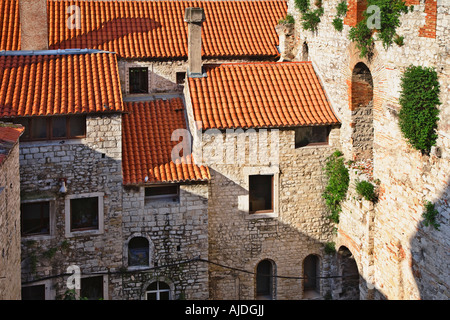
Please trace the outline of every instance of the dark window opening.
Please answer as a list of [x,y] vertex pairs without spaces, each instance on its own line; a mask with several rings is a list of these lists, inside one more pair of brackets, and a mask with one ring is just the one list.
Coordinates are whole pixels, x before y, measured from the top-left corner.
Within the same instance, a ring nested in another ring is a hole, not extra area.
[[143,237],[135,237],[129,241],[128,248],[129,248],[128,257],[128,266],[149,266],[149,243],[147,239]]
[[103,276],[97,276],[95,277],[81,278],[80,284],[81,286],[80,296],[82,299],[95,300],[99,300],[104,299],[103,286]]
[[319,290],[319,267],[319,260],[317,256],[313,255],[310,255],[305,258],[303,266],[304,276],[304,291],[313,291],[318,292]]
[[86,116],[82,115],[76,115],[72,116],[59,116],[43,117],[17,118],[12,120],[13,123],[20,124],[26,128],[20,139],[22,141],[50,140],[63,139],[69,139],[84,138],[86,135]]
[[273,272],[272,263],[268,260],[264,260],[259,263],[257,267],[256,284],[256,293],[257,299],[264,299],[271,300],[273,297]]
[[250,175],[249,178],[249,210],[251,213],[264,212],[273,212],[273,175]]
[[322,145],[327,145],[330,131],[330,126],[314,126],[310,127],[301,127],[295,129],[295,148],[299,148],[307,146]]
[[93,230],[98,229],[99,225],[98,223],[99,219],[98,205],[99,197],[94,197],[90,198],[70,199],[71,221],[71,231]]
[[45,285],[32,285],[34,286],[30,286],[22,287],[21,292],[22,300],[45,300]]
[[130,68],[129,71],[129,81],[130,87],[129,89],[130,93],[148,93],[148,68],[146,67],[142,67],[138,68]]
[[145,187],[145,198],[147,201],[156,200],[164,200],[168,201],[177,202],[179,201],[179,185],[167,185],[163,186]]
[[184,84],[186,75],[186,72],[177,72],[176,75],[176,83],[182,85]]
[[48,235],[50,232],[50,205],[48,201],[44,202],[26,203],[21,204],[21,230],[22,236],[37,235]]
[[157,281],[152,283],[147,287],[146,294],[147,301],[148,300],[170,300],[170,289],[169,285],[163,282]]

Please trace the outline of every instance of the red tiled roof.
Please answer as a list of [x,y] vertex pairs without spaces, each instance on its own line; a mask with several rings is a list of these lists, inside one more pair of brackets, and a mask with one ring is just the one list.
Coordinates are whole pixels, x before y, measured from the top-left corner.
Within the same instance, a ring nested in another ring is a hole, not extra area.
[[20,30],[19,7],[19,0],[1,0],[0,3],[0,50],[20,50]]
[[[185,7],[201,7],[205,9],[206,20],[203,24],[202,38],[203,54],[205,58],[232,57],[277,57],[278,37],[275,30],[276,23],[287,14],[287,0],[199,1],[57,1],[49,0],[48,5],[49,49],[89,48],[115,52],[122,58],[187,58],[187,24],[184,20]],[[0,0],[0,50],[20,50],[20,33],[18,0]],[[66,10],[72,5],[79,6],[81,15],[81,29],[67,28],[67,21],[74,22],[69,18],[76,17]]]
[[0,118],[23,116],[39,116],[64,114],[108,112],[117,112],[123,109],[116,55],[112,53],[90,52],[81,49],[78,54],[52,54],[56,51],[45,51],[33,55],[10,53],[0,54]]
[[189,78],[189,87],[195,121],[202,121],[202,129],[217,128],[250,128],[302,126],[335,124],[339,123],[326,97],[325,92],[310,62],[268,62],[264,63],[231,63],[205,67],[207,77],[201,78]]
[[[208,167],[195,165],[191,154],[184,154],[180,162],[174,163],[171,156],[173,147],[180,142],[171,140],[172,132],[177,129],[186,129],[185,109],[181,98],[173,98],[168,100],[158,100],[142,102],[124,102],[126,112],[123,116],[123,153],[122,157],[123,179],[123,184],[134,184],[168,182],[179,182],[208,180],[210,177]],[[147,176],[149,181],[144,181]]]
[[10,149],[14,146],[23,132],[25,128],[23,126],[0,122],[0,166],[6,158],[9,153]]

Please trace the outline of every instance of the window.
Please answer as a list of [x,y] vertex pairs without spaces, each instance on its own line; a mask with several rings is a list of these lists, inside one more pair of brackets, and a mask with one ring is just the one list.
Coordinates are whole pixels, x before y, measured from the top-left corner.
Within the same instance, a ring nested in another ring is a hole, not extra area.
[[40,284],[42,285],[35,285],[23,287],[22,288],[21,290],[22,300],[45,300],[45,295],[46,289],[44,284]]
[[304,292],[306,293],[305,298],[314,297],[314,293],[319,293],[319,277],[320,273],[319,258],[314,255],[310,255],[305,258],[303,265],[304,281]]
[[77,234],[73,233],[85,233],[100,234],[104,232],[103,198],[104,194],[100,192],[93,193],[74,195],[67,195],[65,198],[65,231],[66,237],[71,237]]
[[103,281],[103,276],[97,276],[93,277],[81,278],[80,284],[81,288],[80,292],[80,296],[82,299],[93,300],[103,300],[104,298]]
[[176,83],[182,85],[184,84],[186,75],[186,72],[176,72]]
[[70,199],[71,221],[71,231],[77,231],[94,229],[98,229],[98,197],[94,197],[90,198]]
[[155,281],[148,286],[146,290],[146,299],[149,300],[171,300],[170,288],[169,285],[163,282],[159,281]]
[[259,263],[257,267],[256,278],[256,298],[259,300],[273,300],[273,271],[272,262],[268,260],[264,260]]
[[72,116],[59,116],[43,117],[21,118],[14,119],[12,123],[20,124],[25,127],[25,130],[21,137],[21,141],[51,140],[62,139],[69,139],[84,138],[86,135],[86,116],[82,115],[76,115]]
[[44,202],[24,203],[21,204],[21,230],[22,236],[39,235],[50,235],[50,201],[42,201]]
[[128,246],[128,266],[149,266],[149,242],[146,238],[142,237],[135,237],[130,240]]
[[152,201],[155,200],[161,200],[165,201],[178,202],[179,200],[179,185],[161,185],[163,186],[158,186],[146,187],[145,190],[145,198],[146,202]]
[[137,68],[130,68],[129,71],[129,92],[132,93],[148,93],[148,68],[146,67],[141,67]]
[[307,146],[320,145],[328,145],[328,138],[330,130],[330,126],[315,126],[313,127],[303,127],[295,129],[295,148],[299,148]]
[[273,175],[249,175],[249,209],[250,213],[273,212]]

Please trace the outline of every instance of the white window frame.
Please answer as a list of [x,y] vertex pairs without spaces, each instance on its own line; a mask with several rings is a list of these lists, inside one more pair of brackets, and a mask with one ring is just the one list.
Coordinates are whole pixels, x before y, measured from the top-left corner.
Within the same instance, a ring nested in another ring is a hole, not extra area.
[[[104,192],[93,192],[95,193],[90,193],[71,195],[67,195],[65,199],[65,237],[73,237],[79,235],[96,235],[104,233]],[[94,197],[98,197],[98,229],[89,230],[71,231],[71,202],[69,202],[73,199],[90,198]]]
[[50,280],[44,280],[22,285],[22,288],[34,286],[43,285],[45,286],[45,300],[55,300],[56,298],[56,292],[54,289],[51,278]]
[[[21,201],[21,205],[24,204],[34,203],[45,202],[49,202],[49,232],[48,234],[44,234],[26,235],[20,236],[24,239],[31,240],[42,240],[51,238],[55,236],[56,224],[55,206],[55,202],[56,198],[38,198],[40,199],[25,200]],[[21,213],[21,220],[22,218],[22,211]]]
[[251,175],[273,175],[273,212],[251,212],[249,206],[249,192],[247,194],[238,196],[238,206],[239,210],[245,213],[245,219],[277,218],[279,214],[279,166],[272,166],[268,167],[243,167],[244,183],[244,189],[249,190],[249,180]]
[[[157,300],[160,300],[160,292],[169,292],[169,300],[171,300],[173,299],[172,292],[173,290],[171,284],[163,280],[159,279],[155,279],[154,281],[149,282],[146,284],[146,288],[151,284],[155,282],[157,283],[157,289],[155,290],[149,290],[145,289],[145,292],[144,299],[147,300],[147,294],[150,293],[156,293],[157,297],[156,301]],[[169,289],[159,289],[159,283],[162,282],[169,286]]]
[[103,300],[109,300],[108,287],[108,275],[97,274],[91,274],[89,275],[82,275],[80,281],[80,289],[75,289],[76,297],[78,298],[82,298],[81,295],[81,279],[89,278],[94,277],[102,277],[103,279]]

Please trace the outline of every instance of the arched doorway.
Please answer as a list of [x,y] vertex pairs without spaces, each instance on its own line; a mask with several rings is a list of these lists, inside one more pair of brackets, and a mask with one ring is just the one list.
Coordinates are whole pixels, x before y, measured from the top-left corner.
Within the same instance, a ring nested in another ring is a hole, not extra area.
[[314,298],[319,296],[320,290],[320,270],[319,257],[315,255],[309,255],[304,259],[303,266],[303,279],[304,277],[303,288],[304,293],[303,296],[305,298]]
[[340,294],[340,298],[346,300],[360,300],[359,279],[359,273],[358,269],[357,264],[352,254],[348,248],[343,246],[338,249],[338,265],[342,278],[341,285],[342,289]]
[[353,157],[354,160],[373,160],[373,139],[374,135],[373,120],[373,80],[372,75],[368,67],[363,62],[359,62],[355,66],[352,73],[351,92],[352,127],[353,127],[352,137]]
[[266,259],[261,261],[257,266],[256,271],[256,300],[272,300],[274,297],[274,267],[272,261]]

